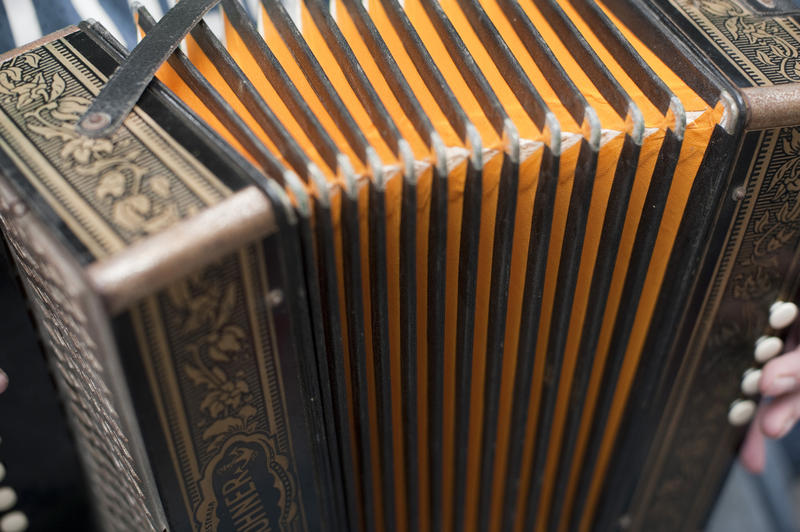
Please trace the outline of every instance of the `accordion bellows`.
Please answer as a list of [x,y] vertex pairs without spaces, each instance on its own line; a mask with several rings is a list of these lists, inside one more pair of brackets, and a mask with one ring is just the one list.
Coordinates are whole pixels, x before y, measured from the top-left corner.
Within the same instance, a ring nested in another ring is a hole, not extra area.
[[[345,138],[336,138],[337,125],[313,88],[314,79],[298,63],[277,26],[291,24],[279,7],[261,13],[259,25],[266,44],[366,186],[357,194],[365,359],[345,358],[345,364],[363,364],[368,382],[365,397],[352,390],[349,401],[350,416],[358,416],[358,401],[366,403],[369,429],[355,436],[368,442],[352,448],[354,467],[361,465],[361,501],[374,507],[374,523],[416,529],[431,517],[426,498],[437,506],[433,529],[477,525],[479,508],[485,512],[482,525],[496,530],[504,510],[508,522],[526,523],[526,507],[546,523],[555,476],[577,470],[567,459],[557,472],[565,415],[607,205],[625,211],[625,226],[610,230],[621,231],[616,258],[600,267],[615,269],[605,293],[591,302],[604,307],[595,356],[595,381],[575,384],[583,388],[574,401],[593,404],[618,312],[637,314],[618,388],[621,402],[638,358],[681,214],[721,109],[713,110],[646,48],[650,65],[666,79],[689,118],[659,111],[569,5],[563,6],[608,69],[618,76],[633,108],[618,113],[593,84],[533,2],[522,7],[565,70],[564,80],[550,80],[556,87],[570,80],[585,99],[585,115],[572,116],[515,32],[499,2],[485,2],[481,6],[513,55],[493,57],[455,1],[428,8],[414,1],[402,5],[409,22],[441,70],[453,96],[478,134],[483,149],[469,144],[470,139],[461,137],[417,71],[404,43],[409,39],[379,1],[367,9],[348,3],[331,4],[336,19],[319,7],[315,14],[298,2],[294,19],[310,51],[381,161],[383,177],[369,176],[368,161],[361,160]],[[673,171],[675,185],[664,200],[666,212],[639,297],[623,302],[621,296],[643,204],[667,130],[686,129]],[[247,30],[228,22],[225,27],[226,48],[290,133],[333,186],[330,201],[349,201],[340,197],[354,186],[338,179],[336,167],[329,167],[302,126],[280,102],[281,85],[272,86],[259,65],[259,52],[251,52],[240,33]],[[415,117],[397,99],[370,50],[370,34],[359,30],[372,21],[430,122],[421,132],[412,121]],[[530,405],[515,405],[530,412],[551,409],[550,437],[535,441],[536,414],[517,415],[511,426],[518,355],[536,360],[523,379],[532,379]],[[562,130],[546,130],[535,111],[521,103],[527,95],[504,79],[496,61],[515,61],[542,97],[541,112],[550,112]],[[381,135],[382,119],[369,117],[369,103],[362,104],[346,71],[348,46],[397,133]],[[431,180],[447,179],[446,249],[430,249]],[[426,283],[431,252],[445,255],[444,317],[428,316],[428,296],[440,297]],[[541,307],[538,323],[522,315],[525,281],[536,260],[547,264],[540,289]],[[475,77],[461,74],[438,30],[447,19],[476,62]],[[386,247],[385,279],[369,276],[373,251],[370,223],[382,225]],[[206,54],[190,37],[187,55],[215,87],[225,87],[225,81]],[[530,252],[534,209],[552,211],[549,244]],[[401,291],[416,290],[416,344],[408,350]],[[401,255],[409,252],[401,240],[402,225],[416,227],[415,271],[402,277]],[[547,398],[540,392],[547,356],[561,358],[560,382],[549,384],[559,395]],[[442,357],[440,404],[430,402],[428,357]],[[464,218],[480,219],[477,248],[467,251],[461,242]],[[470,86],[482,81],[505,112],[501,123]],[[441,138],[447,157],[447,176],[434,174],[433,132]],[[581,430],[574,423],[568,438],[586,440],[593,408],[573,403],[585,423]],[[189,103],[192,91],[167,66],[161,78]],[[462,284],[460,262],[477,253],[473,287]],[[629,181],[621,199],[608,201],[615,176]],[[414,176],[403,175],[409,155],[391,144],[406,141],[414,159]],[[473,207],[465,203],[469,178],[481,180]],[[346,315],[347,286],[343,275],[338,286],[340,315]],[[417,427],[412,432],[402,410],[417,403]],[[429,415],[444,422],[440,436],[425,431]],[[547,350],[553,311],[569,318],[562,320]],[[521,328],[539,327],[529,345],[519,345]],[[417,375],[405,375],[403,357],[417,356]],[[443,343],[431,346],[427,327],[443,328]],[[481,158],[480,176],[469,176],[467,157]],[[439,456],[425,457],[432,436],[441,438]],[[559,156],[558,168],[543,168],[544,150],[552,151],[548,157]],[[538,445],[547,447],[532,472],[531,451]],[[373,320],[372,305],[386,305],[383,323]],[[441,468],[433,496],[427,470]],[[554,188],[537,206],[537,186]],[[386,282],[385,303],[370,282]],[[510,442],[524,448],[512,454],[517,463],[507,463]],[[574,278],[559,279],[560,258]],[[335,232],[344,224],[334,211],[330,223]],[[564,234],[569,214],[584,220],[571,223],[571,235]],[[581,153],[583,142],[595,142],[590,156]],[[509,175],[503,165],[516,164],[518,176]],[[426,10],[440,8],[446,17],[429,16]],[[638,146],[622,153],[627,136]],[[574,247],[562,255],[562,243],[566,237]],[[510,477],[516,484],[510,493],[503,493]],[[402,204],[403,193],[415,194],[412,202]],[[400,191],[409,179],[417,190]],[[214,117],[201,106],[194,107],[202,116]],[[376,196],[366,192],[370,186],[383,190]],[[575,484],[560,497],[574,497]],[[459,304],[475,315],[462,317]],[[418,391],[412,403],[402,395]],[[580,194],[570,195],[577,178]],[[613,439],[613,421],[604,431]],[[408,440],[408,434],[419,433],[419,441]],[[484,444],[495,448],[494,454],[482,450]],[[267,144],[270,137],[261,129],[261,138]],[[416,203],[416,213],[403,208]],[[384,212],[379,220],[369,210]],[[410,454],[402,447],[419,447]]]
[[[0,80],[0,219],[45,342],[104,528],[124,530],[491,530],[692,529],[701,526],[742,434],[726,420],[728,405],[743,398],[738,381],[752,362],[752,342],[767,329],[769,303],[796,290],[797,209],[791,197],[800,149],[799,116],[763,111],[770,83],[726,79],[730,65],[708,45],[724,27],[745,57],[757,53],[743,42],[780,38],[757,25],[779,21],[784,31],[800,36],[796,23],[725,0],[701,3],[573,0],[353,0],[263,1],[254,18],[235,0],[224,0],[224,38],[200,22],[160,71],[122,127],[107,138],[83,138],[75,125],[125,54],[99,25],[87,23],[3,57]],[[143,35],[156,24],[141,7],[136,16]],[[797,52],[780,63],[790,88]],[[780,60],[762,53],[769,76]],[[693,37],[693,49],[679,42],[682,30]]]

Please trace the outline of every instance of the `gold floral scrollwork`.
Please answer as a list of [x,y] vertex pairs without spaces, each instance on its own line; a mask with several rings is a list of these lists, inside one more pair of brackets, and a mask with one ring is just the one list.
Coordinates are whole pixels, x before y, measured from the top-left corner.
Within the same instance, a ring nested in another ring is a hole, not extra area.
[[241,353],[249,348],[244,330],[233,322],[232,313],[236,304],[236,287],[233,283],[222,287],[201,276],[197,276],[172,286],[168,291],[169,299],[182,315],[182,332],[197,339],[185,345],[191,359],[183,368],[189,380],[206,391],[200,407],[209,421],[202,434],[211,451],[217,450],[229,435],[236,432],[251,433],[254,429],[252,422],[257,411],[253,404],[253,396],[241,370],[229,376],[220,366],[235,360]]
[[754,256],[759,259],[768,257],[793,241],[799,229],[797,222],[800,218],[800,129],[794,129],[782,130],[782,138],[779,145],[782,149],[782,155],[777,149],[772,158],[783,161],[773,175],[766,192],[771,196],[770,205],[776,206],[764,212],[761,217],[754,225],[755,232],[759,235],[754,248]]
[[268,529],[290,530],[298,514],[296,486],[288,456],[280,451],[277,435],[265,432],[258,407],[257,390],[251,389],[245,369],[252,364],[253,341],[241,322],[239,299],[242,295],[240,284],[220,281],[223,277],[212,267],[171,286],[165,294],[176,317],[175,333],[186,339],[181,348],[186,354],[179,368],[196,391],[200,391],[196,426],[201,442],[201,453],[206,456],[199,485],[202,493],[201,501],[193,510],[202,529],[239,529],[237,523],[244,511],[232,493],[248,492],[249,520],[270,525]]
[[768,190],[773,191],[775,199],[783,204],[782,210],[790,204],[793,204],[790,210],[791,214],[787,211],[786,216],[781,220],[787,222],[796,220],[800,211],[800,201],[798,201],[798,193],[800,189],[800,129],[791,129],[783,137],[780,144],[783,150],[783,154],[788,158],[780,167],[772,179]]
[[800,153],[800,129],[796,128],[780,129],[780,135],[772,155],[773,168],[768,169],[765,189],[761,192],[768,207],[754,212],[750,225],[753,237],[751,250],[742,262],[743,269],[733,278],[732,295],[741,300],[756,300],[763,294],[773,290],[777,281],[776,270],[780,255],[795,241],[800,230]]
[[71,89],[58,71],[48,76],[39,69],[41,58],[37,52],[20,55],[0,66],[0,97],[13,104],[14,108],[22,114],[27,132],[47,140],[59,142],[60,163],[81,177],[94,180],[96,199],[110,208],[110,219],[117,228],[141,237],[157,232],[172,224],[180,218],[178,203],[172,193],[169,178],[162,174],[153,173],[138,162],[141,152],[134,147],[131,136],[124,131],[115,133],[111,138],[92,139],[82,135],[76,129],[77,121],[89,107],[91,100]]
[[748,55],[773,82],[800,82],[800,57],[797,47],[797,42],[778,23],[776,17],[763,17],[746,12],[741,6],[732,0],[703,0],[695,4],[706,17],[742,51]]

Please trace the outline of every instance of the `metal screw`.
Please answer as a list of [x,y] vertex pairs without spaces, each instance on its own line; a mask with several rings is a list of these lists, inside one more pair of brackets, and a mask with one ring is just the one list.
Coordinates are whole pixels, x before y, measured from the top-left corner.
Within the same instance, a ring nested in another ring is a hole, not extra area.
[[283,301],[283,293],[280,289],[275,289],[268,292],[267,296],[267,300],[270,306],[274,307],[280,305]]
[[20,217],[26,214],[27,210],[27,206],[23,202],[19,201],[15,201],[11,204],[10,209],[14,216]]
[[93,112],[86,115],[80,124],[83,129],[89,131],[97,131],[102,129],[109,125],[111,121],[111,117],[108,113],[102,112]]

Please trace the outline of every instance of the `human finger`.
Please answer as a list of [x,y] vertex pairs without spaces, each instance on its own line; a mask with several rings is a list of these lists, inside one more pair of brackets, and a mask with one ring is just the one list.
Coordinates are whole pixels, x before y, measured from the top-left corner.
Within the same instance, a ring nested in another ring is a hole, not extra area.
[[800,389],[800,347],[797,347],[792,350],[777,357],[769,361],[762,369],[759,387],[762,394],[768,396],[779,396]]
[[764,470],[765,464],[765,437],[761,428],[760,419],[763,414],[764,404],[759,409],[754,420],[750,426],[740,451],[740,460],[743,466],[749,471],[753,473],[760,473]]
[[760,426],[766,436],[776,439],[783,437],[793,427],[800,417],[800,391],[796,391],[775,398],[768,404],[763,407],[763,414],[760,421]]

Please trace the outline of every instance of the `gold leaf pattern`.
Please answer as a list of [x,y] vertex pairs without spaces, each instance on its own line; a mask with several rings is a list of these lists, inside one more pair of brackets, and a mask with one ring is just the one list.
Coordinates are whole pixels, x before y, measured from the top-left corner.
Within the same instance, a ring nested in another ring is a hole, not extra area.
[[167,297],[176,314],[183,317],[183,332],[197,339],[185,347],[192,359],[182,367],[190,382],[205,391],[199,407],[206,417],[202,436],[211,452],[215,452],[231,435],[237,433],[250,434],[256,430],[255,421],[257,410],[254,405],[254,397],[241,371],[229,375],[225,368],[228,364],[251,349],[250,340],[242,327],[236,323],[233,313],[238,304],[236,284],[231,283],[221,286],[218,277],[202,273],[175,284],[167,289]]
[[102,176],[96,191],[97,199],[104,199],[109,196],[113,198],[118,198],[124,195],[125,191],[125,184],[126,178],[121,172],[115,171],[110,171]]
[[131,231],[137,230],[146,220],[146,216],[150,209],[150,201],[148,197],[140,194],[121,199],[114,204],[113,211],[114,220],[121,226]]
[[754,229],[758,232],[763,232],[767,225],[769,221],[769,212],[765,211],[759,220],[755,223]]
[[171,203],[166,205],[160,211],[151,211],[149,217],[142,224],[140,228],[141,231],[147,234],[153,234],[159,232],[173,224],[180,219],[176,204]]
[[183,375],[182,380],[195,401],[190,420],[195,438],[194,444],[202,457],[202,477],[197,483],[202,493],[200,503],[191,507],[200,529],[207,530],[230,529],[230,523],[222,523],[214,509],[223,503],[214,489],[216,479],[232,470],[252,470],[252,474],[270,479],[276,491],[265,498],[278,512],[272,530],[298,530],[296,519],[301,511],[299,494],[289,448],[279,442],[278,435],[269,433],[274,427],[261,406],[265,394],[274,393],[262,386],[258,377],[249,373],[254,366],[272,362],[257,360],[254,343],[259,341],[249,326],[249,312],[246,308],[245,290],[253,290],[255,285],[242,283],[242,278],[232,274],[239,271],[239,259],[226,259],[170,286],[161,300],[170,316],[171,332],[181,338],[182,354],[177,368]]
[[772,64],[772,59],[762,50],[757,50],[756,52],[756,56],[760,62],[766,65],[768,64]]
[[26,53],[21,56],[21,59],[31,67],[33,68],[37,68],[39,64],[40,58],[37,54],[33,53]]
[[739,38],[738,31],[738,27],[739,17],[730,17],[725,20],[724,24],[726,28],[730,33],[732,38],[735,39]]
[[[736,0],[671,0],[707,39],[730,50],[730,42],[735,46],[729,53],[729,60],[737,64],[756,85],[768,84],[793,83],[800,81],[800,70],[797,35],[800,34],[800,28],[792,18],[758,14],[745,9]],[[757,74],[751,74],[754,68]]]
[[66,85],[63,79],[58,72],[54,72],[52,79],[52,84],[50,93],[48,101],[52,101],[55,100],[62,95],[65,89]]
[[160,170],[141,164],[152,156],[133,146],[131,134],[121,129],[110,137],[94,139],[79,134],[75,125],[91,104],[90,93],[81,85],[81,91],[76,91],[77,81],[64,71],[53,71],[44,66],[43,57],[48,53],[40,48],[0,64],[0,104],[8,109],[9,104],[22,115],[28,134],[59,143],[56,153],[61,157],[57,164],[66,166],[82,177],[94,180],[94,189],[88,199],[103,201],[104,213],[115,228],[137,236],[143,236],[160,231],[176,222],[182,215],[171,179]]
[[61,156],[66,159],[72,158],[78,163],[85,165],[95,158],[99,158],[112,152],[114,146],[106,139],[93,139],[81,136],[70,139],[65,143],[60,153]]

